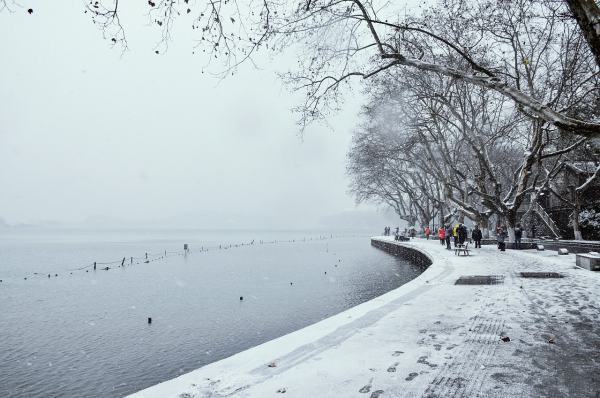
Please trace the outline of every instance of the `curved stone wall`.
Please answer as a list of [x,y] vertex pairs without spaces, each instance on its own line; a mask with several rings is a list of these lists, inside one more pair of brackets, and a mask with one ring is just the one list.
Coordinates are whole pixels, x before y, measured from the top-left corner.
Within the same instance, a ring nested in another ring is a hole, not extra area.
[[420,267],[427,268],[432,264],[432,259],[427,254],[416,248],[393,241],[382,240],[375,238],[371,238],[371,245],[379,249],[384,250],[392,255],[401,257]]

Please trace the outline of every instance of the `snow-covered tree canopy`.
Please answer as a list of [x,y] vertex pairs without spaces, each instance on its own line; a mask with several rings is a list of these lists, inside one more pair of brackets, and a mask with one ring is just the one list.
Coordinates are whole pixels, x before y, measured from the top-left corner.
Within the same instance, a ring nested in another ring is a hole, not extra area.
[[[600,136],[600,121],[598,117],[598,71],[600,48],[599,8],[593,0],[523,0],[501,1],[479,0],[437,0],[432,6],[422,7],[419,13],[407,13],[403,2],[390,3],[371,0],[304,0],[297,2],[274,0],[149,0],[139,6],[159,32],[155,52],[162,53],[173,38],[175,24],[188,25],[198,40],[198,53],[204,53],[215,70],[224,75],[234,72],[239,65],[252,61],[254,55],[261,50],[277,52],[292,45],[300,51],[297,68],[286,75],[293,87],[306,93],[306,102],[298,107],[302,123],[322,118],[345,98],[341,86],[354,78],[369,79],[391,69],[408,68],[454,80],[458,79],[496,92],[511,100],[519,110],[570,133],[591,137]],[[127,21],[122,19],[119,0],[87,0],[85,10],[110,44],[123,49],[127,49]],[[16,3],[12,0],[0,0],[0,10],[10,9]]]
[[[196,33],[198,52],[207,54],[207,60],[222,76],[234,72],[239,65],[251,61],[259,50],[277,51],[292,45],[300,51],[297,68],[286,75],[293,87],[306,92],[306,102],[298,107],[302,124],[323,117],[344,98],[340,85],[355,78],[368,79],[392,68],[407,68],[460,80],[494,91],[511,100],[520,110],[570,133],[591,137],[600,135],[600,121],[598,117],[598,68],[600,61],[600,11],[594,0],[520,0],[502,1],[480,0],[437,0],[432,6],[422,7],[419,13],[407,13],[404,2],[381,2],[373,0],[304,0],[296,2],[273,0],[149,0],[139,6],[159,32],[155,53],[163,52],[173,38],[175,24],[187,25]],[[86,0],[85,10],[110,44],[123,49],[127,49],[127,21],[122,19],[119,0]],[[0,0],[0,10],[14,9],[16,1]],[[540,82],[553,89],[540,92],[538,88]]]
[[[438,225],[444,223],[444,216],[456,211],[459,219],[465,216],[486,227],[491,215],[498,215],[511,229],[519,222],[518,211],[525,211],[528,203],[542,190],[547,190],[563,168],[573,159],[586,160],[597,169],[600,159],[584,139],[565,134],[551,125],[520,111],[505,97],[494,91],[471,85],[461,80],[450,81],[439,76],[422,74],[412,70],[389,71],[375,79],[370,91],[371,99],[363,114],[364,122],[356,131],[349,156],[348,171],[352,179],[351,191],[359,202],[369,200],[389,204],[402,216],[404,212],[397,209],[433,208],[437,211],[415,211],[416,215],[422,225],[430,225],[436,213],[440,216]],[[598,173],[592,173],[580,189],[597,181]],[[541,84],[537,89],[540,94],[553,89]]]

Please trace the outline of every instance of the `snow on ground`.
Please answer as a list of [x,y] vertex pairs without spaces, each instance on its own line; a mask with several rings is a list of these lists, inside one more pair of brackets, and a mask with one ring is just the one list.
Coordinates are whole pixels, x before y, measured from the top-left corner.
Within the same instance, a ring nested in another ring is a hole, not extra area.
[[[560,256],[554,251],[498,251],[492,245],[475,250],[470,257],[458,257],[435,241],[418,239],[402,245],[412,246],[428,253],[434,263],[418,278],[387,294],[308,327],[137,393],[131,397],[302,397],[570,397],[598,397],[600,392],[600,274],[575,267],[575,255]],[[455,281],[462,275],[503,275],[504,283],[496,285],[454,285]],[[519,276],[519,271],[545,271],[559,272],[566,277],[555,279],[524,279]],[[501,341],[502,336],[508,337],[510,342]]]

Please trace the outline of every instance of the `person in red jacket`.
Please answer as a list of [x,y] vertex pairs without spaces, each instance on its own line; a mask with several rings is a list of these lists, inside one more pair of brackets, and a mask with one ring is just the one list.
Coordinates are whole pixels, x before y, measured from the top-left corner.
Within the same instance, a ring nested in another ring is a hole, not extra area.
[[438,236],[440,240],[441,245],[443,246],[445,243],[446,234],[446,230],[445,230],[444,226],[441,226],[438,231]]
[[428,225],[427,227],[426,227],[424,232],[425,232],[426,239],[429,240],[429,237],[431,233],[431,230]]

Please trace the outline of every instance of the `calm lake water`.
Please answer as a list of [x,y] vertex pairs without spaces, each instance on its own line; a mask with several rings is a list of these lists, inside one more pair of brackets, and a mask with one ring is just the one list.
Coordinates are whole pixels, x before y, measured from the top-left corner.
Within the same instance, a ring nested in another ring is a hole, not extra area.
[[[234,231],[163,230],[159,231],[5,230],[0,233],[0,397],[120,397],[179,375],[311,324],[387,292],[411,280],[422,272],[419,268],[371,247],[367,233],[341,233],[298,231]],[[189,243],[191,253],[182,255],[183,243]],[[91,265],[94,261],[113,264],[99,265],[94,273]],[[126,267],[119,267],[124,256]],[[149,253],[149,262],[145,263],[145,253]]]

